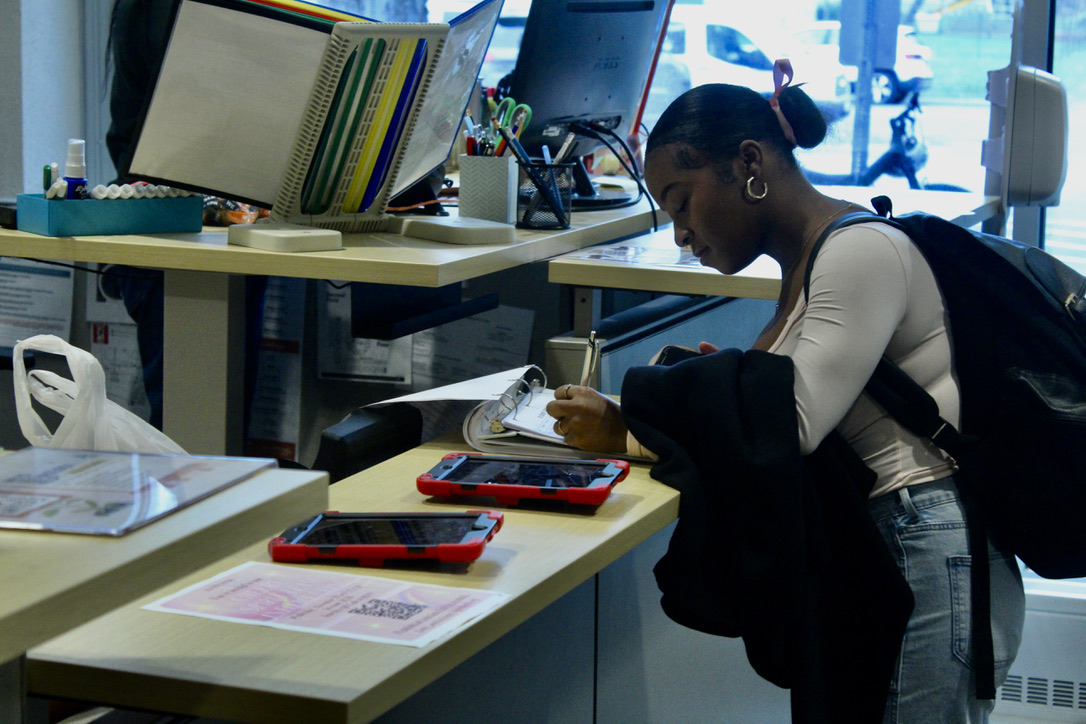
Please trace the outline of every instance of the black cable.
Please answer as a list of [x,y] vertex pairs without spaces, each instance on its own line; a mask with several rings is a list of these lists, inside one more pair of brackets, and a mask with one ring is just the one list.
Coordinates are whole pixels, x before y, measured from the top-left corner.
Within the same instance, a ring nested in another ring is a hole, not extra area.
[[[98,269],[81,266],[76,264],[43,259],[27,258],[26,260],[48,265],[56,266],[103,276],[110,276],[118,278],[139,279],[146,279],[145,275],[120,273],[114,270],[117,266],[126,266],[111,263],[103,265],[103,268]],[[338,284],[330,280],[322,280],[333,288],[339,290],[347,288],[353,283],[347,282]]]
[[[573,124],[570,129],[602,142],[619,161],[638,187],[638,196],[631,201],[616,205],[610,208],[621,208],[634,205],[644,197],[649,201],[653,232],[658,230],[658,221],[655,206],[651,197],[644,185],[642,176],[632,165],[633,153],[625,141],[612,130],[591,122],[586,124]],[[621,155],[602,134],[607,134],[620,144],[625,152],[626,156]]]
[[114,271],[113,268],[117,266],[124,266],[110,263],[101,265],[104,268],[93,268],[81,266],[74,263],[69,263],[50,260],[31,258],[27,258],[28,261],[65,268],[105,276],[113,276],[118,278],[141,279],[147,278],[143,275],[125,274]]

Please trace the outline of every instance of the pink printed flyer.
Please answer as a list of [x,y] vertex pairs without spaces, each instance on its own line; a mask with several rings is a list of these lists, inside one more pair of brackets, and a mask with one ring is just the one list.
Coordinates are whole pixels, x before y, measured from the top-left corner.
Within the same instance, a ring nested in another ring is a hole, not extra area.
[[417,647],[422,647],[495,608],[509,597],[505,594],[480,590],[412,583],[357,574],[308,569],[296,566],[248,562],[144,607],[148,610],[189,615],[226,621],[261,625],[290,630]]

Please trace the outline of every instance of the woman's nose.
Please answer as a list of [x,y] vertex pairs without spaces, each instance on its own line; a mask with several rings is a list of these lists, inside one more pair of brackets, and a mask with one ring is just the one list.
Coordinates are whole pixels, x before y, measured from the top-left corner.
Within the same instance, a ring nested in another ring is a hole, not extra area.
[[689,231],[676,225],[674,228],[674,239],[677,246],[682,247],[688,246],[690,243],[690,235]]

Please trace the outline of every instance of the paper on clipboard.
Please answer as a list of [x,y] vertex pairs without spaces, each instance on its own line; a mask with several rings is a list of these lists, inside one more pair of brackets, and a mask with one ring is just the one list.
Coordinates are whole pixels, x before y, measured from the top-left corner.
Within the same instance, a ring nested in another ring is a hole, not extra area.
[[481,452],[497,454],[593,459],[601,457],[624,458],[628,456],[576,449],[570,446],[554,430],[555,420],[545,412],[546,403],[553,399],[554,392],[546,386],[546,377],[536,365],[522,367],[388,400],[372,403],[371,407],[403,402],[417,405],[426,416],[426,405],[442,405],[454,401],[480,401],[463,419],[462,433],[467,444]]

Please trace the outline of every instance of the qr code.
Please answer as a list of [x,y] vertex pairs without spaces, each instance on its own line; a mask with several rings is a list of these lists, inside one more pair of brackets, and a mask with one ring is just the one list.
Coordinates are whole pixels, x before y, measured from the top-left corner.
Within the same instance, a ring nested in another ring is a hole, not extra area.
[[351,609],[351,613],[368,616],[401,620],[407,620],[422,612],[427,606],[379,599],[373,599],[356,608]]

